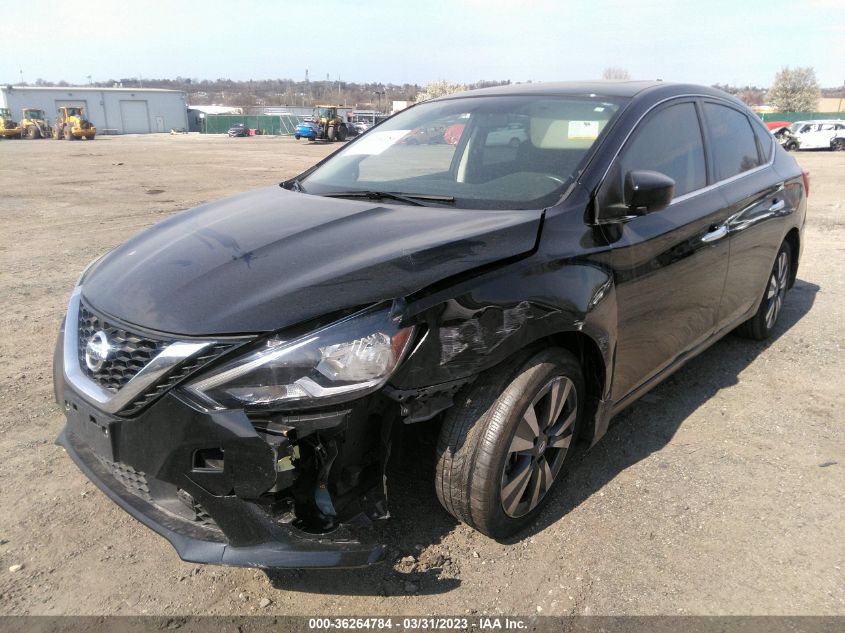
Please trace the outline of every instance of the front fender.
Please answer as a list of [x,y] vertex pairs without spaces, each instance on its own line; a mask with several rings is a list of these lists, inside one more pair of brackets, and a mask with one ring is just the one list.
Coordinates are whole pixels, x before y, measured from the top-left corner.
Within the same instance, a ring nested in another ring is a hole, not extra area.
[[571,333],[579,333],[588,337],[601,357],[601,364],[597,397],[601,403],[609,398],[613,355],[616,344],[616,297],[612,274],[596,264],[541,261],[531,258],[409,303],[406,320],[421,324],[423,333],[409,356],[391,380],[391,388],[412,399],[416,389],[428,394],[440,387],[453,393],[455,388],[539,342]]

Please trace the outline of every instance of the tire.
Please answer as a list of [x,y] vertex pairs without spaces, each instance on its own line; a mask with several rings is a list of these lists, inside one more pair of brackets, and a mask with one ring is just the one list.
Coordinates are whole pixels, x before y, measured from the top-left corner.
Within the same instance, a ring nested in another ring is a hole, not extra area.
[[87,137],[87,140],[91,141],[95,140],[96,135],[95,134]]
[[301,139],[301,135],[297,134],[294,135],[294,136],[296,140],[300,140]]
[[333,126],[329,126],[327,129],[327,139],[331,142],[335,141],[336,133],[336,128]]
[[737,332],[742,336],[756,340],[764,340],[770,337],[781,313],[786,294],[790,284],[793,259],[791,245],[785,241],[781,246],[776,257],[772,270],[768,277],[765,290],[757,311],[753,317],[738,327]]
[[520,144],[521,144],[519,139],[515,137],[512,137],[509,142],[509,146],[512,148],[519,148]]
[[837,138],[832,140],[831,146],[832,151],[845,151],[845,138]]
[[793,141],[790,142],[785,145],[785,149],[788,151],[796,151],[799,147],[797,142]]
[[27,129],[27,137],[30,139],[39,139],[41,136],[40,130],[35,126],[29,126]]
[[[516,533],[532,522],[550,497],[549,492],[560,477],[561,469],[572,452],[570,444],[577,436],[585,398],[585,388],[582,370],[576,358],[564,349],[552,348],[535,354],[522,364],[507,363],[484,374],[456,397],[456,403],[445,416],[437,448],[436,494],[443,507],[456,518],[490,537],[501,539]],[[552,420],[552,401],[557,396],[558,416]],[[545,423],[550,423],[545,432],[530,440],[535,430],[540,431]]]
[[66,126],[63,131],[63,135],[65,140],[73,140],[73,136],[71,130],[69,126]]
[[338,129],[338,139],[342,142],[346,140],[348,136],[348,133],[347,129],[345,125],[341,125]]

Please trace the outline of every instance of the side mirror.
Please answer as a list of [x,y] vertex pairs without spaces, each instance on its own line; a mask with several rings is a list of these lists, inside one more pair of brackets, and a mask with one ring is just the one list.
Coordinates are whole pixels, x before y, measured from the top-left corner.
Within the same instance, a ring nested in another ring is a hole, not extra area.
[[643,170],[634,170],[628,172],[625,177],[624,190],[624,198],[627,206],[631,211],[632,215],[643,215],[662,210],[669,206],[674,194],[675,183],[673,179],[659,172]]

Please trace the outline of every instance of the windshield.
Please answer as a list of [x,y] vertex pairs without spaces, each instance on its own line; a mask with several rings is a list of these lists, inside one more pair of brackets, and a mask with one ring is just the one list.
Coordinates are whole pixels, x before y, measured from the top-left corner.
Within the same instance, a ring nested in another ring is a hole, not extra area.
[[307,193],[318,194],[370,191],[453,198],[456,207],[483,209],[506,208],[512,209],[538,208],[554,204],[578,172],[595,141],[623,104],[624,100],[593,96],[564,97],[552,96],[488,96],[464,98],[424,103],[402,112],[348,145],[303,179],[301,184]]
[[317,116],[322,117],[329,118],[333,116],[334,115],[333,110],[333,108],[318,108],[317,111]]
[[30,109],[26,111],[25,118],[34,119],[41,119],[45,118],[44,111],[40,110]]

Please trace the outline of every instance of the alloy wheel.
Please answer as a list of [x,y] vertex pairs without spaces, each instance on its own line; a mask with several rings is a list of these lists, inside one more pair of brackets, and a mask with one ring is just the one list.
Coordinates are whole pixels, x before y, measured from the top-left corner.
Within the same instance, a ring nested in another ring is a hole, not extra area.
[[500,494],[503,510],[510,517],[516,518],[526,515],[536,507],[548,492],[560,471],[572,440],[578,408],[577,391],[572,380],[564,376],[556,376],[540,389],[527,408],[519,422],[509,448],[506,463],[502,477]]
[[776,322],[782,307],[788,283],[788,277],[789,267],[788,256],[786,252],[780,251],[769,281],[767,292],[766,327],[770,330]]

